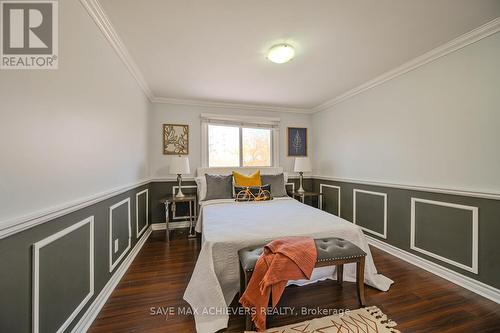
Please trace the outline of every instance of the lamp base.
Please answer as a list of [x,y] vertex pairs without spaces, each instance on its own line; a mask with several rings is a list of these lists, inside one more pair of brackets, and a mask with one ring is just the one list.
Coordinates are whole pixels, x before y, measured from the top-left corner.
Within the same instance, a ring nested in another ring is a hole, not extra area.
[[178,191],[176,195],[177,198],[180,198],[185,197],[185,196],[182,191],[182,178],[181,174],[179,174],[177,175],[178,187]]
[[296,191],[301,194],[305,193],[305,191],[303,187],[303,172],[299,172],[299,189]]

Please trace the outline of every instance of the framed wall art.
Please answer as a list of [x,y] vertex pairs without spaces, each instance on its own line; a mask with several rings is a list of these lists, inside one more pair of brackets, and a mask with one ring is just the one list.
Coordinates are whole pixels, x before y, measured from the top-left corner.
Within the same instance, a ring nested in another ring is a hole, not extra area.
[[303,157],[307,156],[307,128],[289,127],[287,129],[287,140],[288,146],[287,155],[293,157]]
[[187,155],[189,152],[189,125],[169,124],[163,124],[163,154],[168,155]]

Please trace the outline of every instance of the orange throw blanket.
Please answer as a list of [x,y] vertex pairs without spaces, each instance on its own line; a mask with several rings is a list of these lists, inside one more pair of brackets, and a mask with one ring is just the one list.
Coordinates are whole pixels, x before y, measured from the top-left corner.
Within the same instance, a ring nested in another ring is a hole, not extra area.
[[264,251],[257,261],[254,271],[247,287],[239,301],[244,307],[251,310],[252,319],[258,331],[263,331],[266,327],[266,313],[269,302],[270,295],[272,295],[272,304],[273,308],[277,305],[289,280],[310,279],[313,269],[316,263],[317,255],[315,243],[312,238],[302,237],[289,237],[272,241],[264,247]]

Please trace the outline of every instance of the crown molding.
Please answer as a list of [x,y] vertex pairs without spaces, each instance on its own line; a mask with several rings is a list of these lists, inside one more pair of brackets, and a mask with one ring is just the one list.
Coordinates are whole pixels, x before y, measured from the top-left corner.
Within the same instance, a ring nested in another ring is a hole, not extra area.
[[149,86],[142,73],[136,64],[111,23],[98,0],[80,0],[81,3],[87,11],[108,41],[134,78],[139,86],[150,101],[154,98],[153,94]]
[[500,31],[500,17],[499,17],[446,43],[391,70],[375,78],[328,101],[312,109],[313,113],[319,112],[325,110],[350,98],[375,87],[424,65],[465,47],[480,40],[496,33]]
[[196,106],[206,107],[221,108],[233,109],[248,110],[269,111],[276,112],[303,113],[312,113],[312,109],[306,108],[300,108],[279,106],[275,106],[256,104],[228,103],[230,102],[219,102],[204,100],[182,99],[171,98],[161,97],[154,97],[151,101],[154,103],[160,103],[177,105]]

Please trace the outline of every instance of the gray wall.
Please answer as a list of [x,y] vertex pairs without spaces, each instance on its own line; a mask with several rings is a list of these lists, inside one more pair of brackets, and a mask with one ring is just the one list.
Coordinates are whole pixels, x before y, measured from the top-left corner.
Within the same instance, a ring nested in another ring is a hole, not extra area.
[[[340,187],[341,217],[353,222],[353,189],[380,193],[377,195],[358,192],[356,196],[356,224],[375,232],[365,231],[365,234],[472,278],[500,289],[500,266],[496,263],[500,257],[500,248],[498,244],[498,235],[500,235],[500,200],[486,199],[471,197],[401,189],[389,187],[375,186],[318,179],[314,179],[313,184],[315,190],[319,192],[321,184],[336,186]],[[473,233],[472,235],[473,213],[466,209],[442,206],[437,204],[455,204],[478,208],[478,274],[410,248],[411,228],[411,198],[429,200],[433,202],[415,202],[415,247],[430,252],[465,266],[472,266]],[[334,188],[323,187],[323,209],[334,214],[338,215],[338,199],[339,191]],[[377,234],[383,234],[384,224],[384,199],[380,194],[385,194],[387,199],[387,233],[385,239]]]
[[[131,246],[127,253],[134,247],[138,240],[136,233],[136,193],[149,188],[147,184],[74,212],[0,240],[0,264],[2,268],[0,278],[0,332],[28,333],[32,331],[32,284],[33,244],[42,240],[91,216],[94,216],[94,235],[93,239],[94,261],[94,294],[65,331],[69,332],[112,276],[109,265],[109,225],[110,207],[130,197]],[[89,292],[89,268],[90,224],[85,225],[48,244],[40,249],[39,272],[40,317],[39,321],[40,333],[51,333],[55,332]],[[126,203],[113,210],[113,240],[119,236],[119,251],[113,256],[114,261],[128,246],[128,212]],[[145,216],[146,196],[142,195],[139,198],[139,216],[141,221],[149,224]],[[113,273],[118,268],[119,264],[113,269]]]

